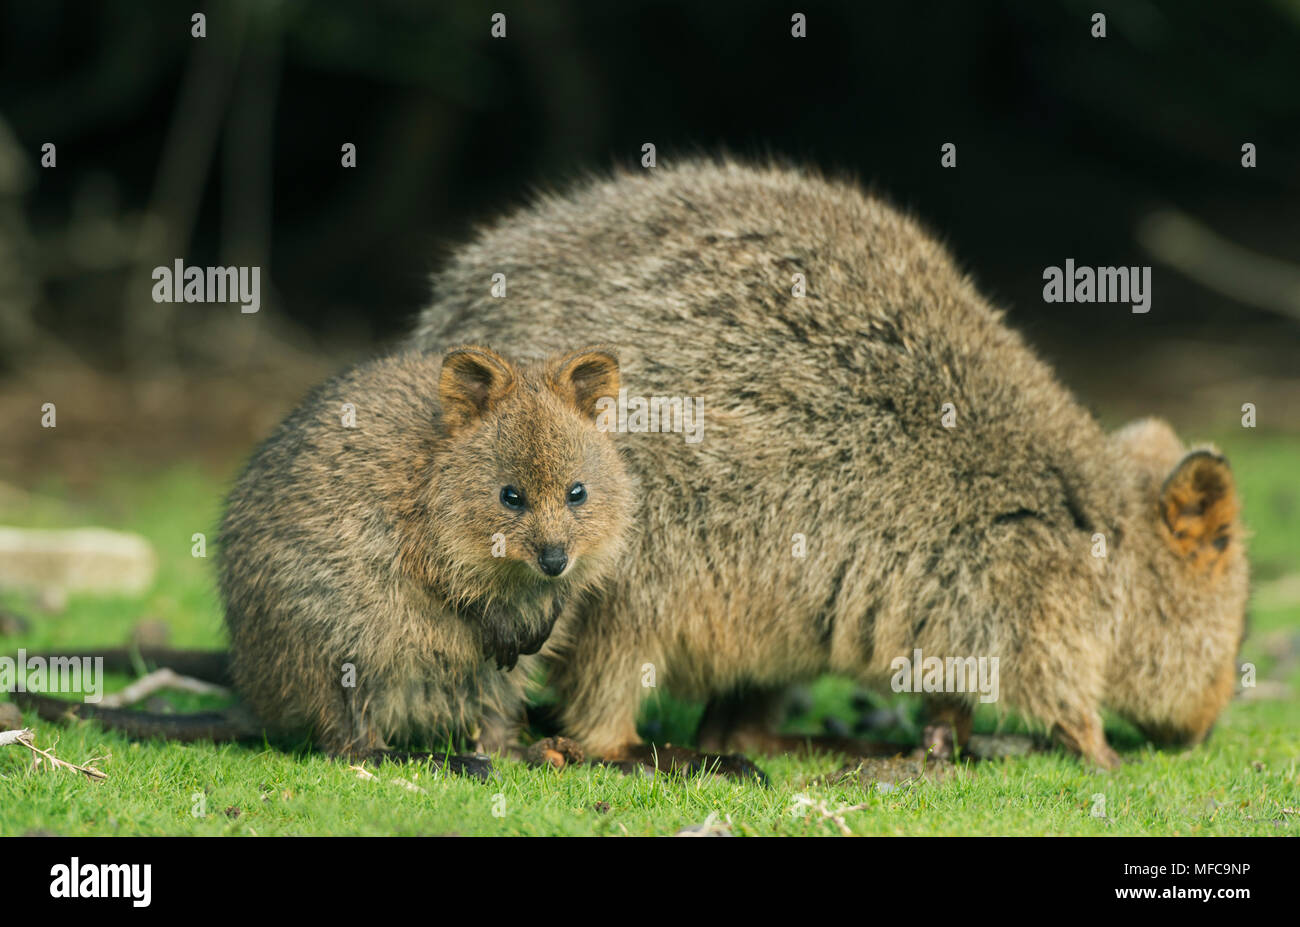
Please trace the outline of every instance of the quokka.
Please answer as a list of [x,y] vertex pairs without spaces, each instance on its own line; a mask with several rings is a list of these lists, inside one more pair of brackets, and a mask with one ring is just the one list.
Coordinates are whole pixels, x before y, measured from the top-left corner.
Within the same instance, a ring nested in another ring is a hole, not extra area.
[[[309,734],[327,753],[357,757],[391,754],[397,744],[468,733],[483,751],[506,750],[515,744],[529,671],[565,605],[596,589],[617,561],[631,516],[634,486],[612,442],[594,425],[595,400],[618,389],[618,359],[600,347],[560,353],[535,363],[516,364],[487,348],[459,346],[445,355],[412,351],[363,364],[317,387],[254,454],[230,494],[219,537],[219,575],[230,639],[229,675],[251,719],[238,729]],[[78,711],[138,735],[222,738],[229,730],[204,719],[168,720],[153,730],[135,711]],[[483,772],[473,758],[457,758],[455,766]],[[193,663],[183,655],[167,662],[186,669]]]
[[[596,756],[614,759],[641,751],[634,721],[650,680],[674,693],[711,700],[699,738],[705,749],[778,750],[796,746],[765,723],[784,688],[829,672],[884,686],[899,656],[998,658],[1001,704],[1041,723],[1071,749],[1105,768],[1119,762],[1102,733],[1103,705],[1132,720],[1155,741],[1201,741],[1232,693],[1247,596],[1247,564],[1236,489],[1226,460],[1208,447],[1188,451],[1166,424],[1148,419],[1107,434],[918,224],[853,186],[796,169],[699,162],[615,176],[546,199],[483,230],[436,278],[434,304],[423,313],[414,343],[427,350],[465,341],[487,341],[524,356],[553,350],[581,331],[619,347],[623,387],[633,395],[695,396],[704,400],[703,440],[690,444],[672,432],[615,435],[641,491],[622,565],[600,591],[575,603],[551,677],[559,697],[563,730]],[[929,699],[932,719],[967,738],[974,693],[944,693]],[[507,275],[508,297],[494,299],[489,287],[498,272]]]

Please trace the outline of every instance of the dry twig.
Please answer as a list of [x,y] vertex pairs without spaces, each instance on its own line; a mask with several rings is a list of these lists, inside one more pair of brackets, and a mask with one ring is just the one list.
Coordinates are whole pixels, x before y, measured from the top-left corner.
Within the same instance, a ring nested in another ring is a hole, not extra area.
[[350,765],[349,768],[355,771],[360,779],[369,781],[386,782],[400,786],[410,791],[421,793],[426,791],[410,781],[400,777],[386,780],[382,780],[368,770],[361,766],[354,765]]
[[802,793],[794,796],[791,811],[792,816],[797,816],[802,809],[805,813],[805,819],[808,811],[819,813],[822,819],[834,821],[844,836],[851,836],[852,832],[844,820],[844,815],[849,812],[866,809],[868,804],[860,804],[831,809],[824,800],[815,802],[807,795]]
[[100,781],[108,779],[106,773],[91,765],[82,766],[68,762],[59,758],[51,753],[35,746],[33,732],[29,729],[16,730],[0,732],[0,746],[18,744],[30,750],[33,754],[34,765],[39,766],[42,757],[54,768],[66,768],[75,770],[85,775],[93,781]]

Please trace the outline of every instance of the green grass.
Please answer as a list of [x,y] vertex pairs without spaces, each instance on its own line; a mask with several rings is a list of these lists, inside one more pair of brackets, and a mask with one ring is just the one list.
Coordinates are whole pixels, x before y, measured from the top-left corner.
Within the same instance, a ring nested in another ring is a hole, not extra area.
[[[842,815],[848,827],[857,834],[1060,834],[1295,835],[1300,833],[1300,710],[1294,699],[1233,702],[1207,745],[1183,753],[1152,750],[1121,722],[1108,724],[1108,735],[1127,763],[1115,774],[1095,773],[1065,754],[1048,753],[977,765],[963,778],[901,786],[888,791],[825,780],[843,761],[834,757],[755,758],[771,776],[771,788],[711,778],[632,777],[599,767],[539,771],[507,760],[497,762],[498,778],[486,784],[439,775],[426,768],[382,767],[377,781],[360,779],[347,765],[307,752],[268,746],[136,743],[86,724],[67,728],[25,717],[39,744],[74,762],[94,761],[110,778],[97,784],[71,771],[28,772],[26,749],[0,747],[0,834],[433,834],[666,835],[714,816],[739,835],[832,835],[840,828],[820,812],[796,811],[796,794],[831,808],[863,805]],[[23,599],[10,595],[2,604],[31,617],[30,633],[3,641],[3,653],[120,644],[144,617],[168,622],[178,646],[220,646],[221,622],[209,561],[191,557],[191,534],[213,533],[223,482],[196,469],[178,468],[164,474],[110,478],[97,498],[74,501],[53,481],[20,508],[0,514],[3,523],[48,527],[100,524],[140,532],[154,543],[161,561],[157,582],[146,596],[112,599],[74,597],[59,616],[35,615]],[[1300,598],[1276,580],[1300,573],[1300,502],[1295,476],[1300,440],[1244,431],[1219,442],[1233,462],[1243,496],[1257,587],[1245,660],[1254,661],[1263,680],[1278,669],[1261,647],[1268,633],[1300,626]],[[852,720],[852,683],[826,678],[812,688],[812,709],[790,723],[790,730],[816,731],[828,716]],[[700,707],[660,697],[649,703],[643,722],[671,742],[688,742]],[[191,697],[172,699],[182,711],[211,702]],[[980,714],[976,730],[995,730],[997,716]],[[1300,692],[1300,671],[1285,680]],[[1001,729],[1023,729],[1011,718]],[[403,778],[422,791],[401,787]]]

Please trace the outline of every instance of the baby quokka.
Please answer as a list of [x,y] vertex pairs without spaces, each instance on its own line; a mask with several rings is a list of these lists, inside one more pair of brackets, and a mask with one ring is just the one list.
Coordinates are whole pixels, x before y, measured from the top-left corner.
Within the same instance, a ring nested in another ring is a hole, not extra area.
[[235,688],[258,719],[277,731],[309,731],[326,752],[363,756],[455,731],[471,731],[482,750],[501,750],[515,744],[531,656],[544,645],[566,603],[597,587],[617,561],[632,509],[631,481],[609,438],[594,426],[595,400],[618,390],[618,363],[609,350],[585,349],[519,365],[484,347],[459,347],[444,354],[410,352],[364,364],[319,386],[255,453],[231,494],[220,534],[220,586],[225,602]]

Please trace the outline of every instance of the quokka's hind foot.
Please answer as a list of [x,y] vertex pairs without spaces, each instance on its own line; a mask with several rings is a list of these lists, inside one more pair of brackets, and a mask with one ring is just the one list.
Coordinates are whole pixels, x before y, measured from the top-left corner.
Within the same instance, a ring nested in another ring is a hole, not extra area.
[[1104,745],[1084,755],[1084,759],[1100,770],[1108,772],[1118,770],[1124,762],[1121,756],[1108,745]]
[[692,749],[667,745],[640,744],[622,749],[617,755],[599,762],[618,769],[626,774],[636,774],[648,770],[689,777],[703,771],[740,780],[756,780],[765,787],[770,783],[765,772],[740,753],[722,754],[704,753]]
[[537,741],[519,752],[519,758],[529,765],[534,767],[549,766],[560,770],[567,766],[581,764],[585,759],[585,752],[577,742],[563,736],[556,736]]
[[1102,770],[1111,771],[1118,769],[1122,764],[1121,758],[1107,743],[1099,716],[1093,715],[1059,721],[1052,726],[1052,734],[1055,740],[1067,749]]
[[384,750],[371,753],[364,758],[365,762],[377,765],[387,762],[398,764],[426,763],[451,774],[487,781],[493,776],[493,768],[491,760],[488,756],[481,754],[451,755],[439,753]]

